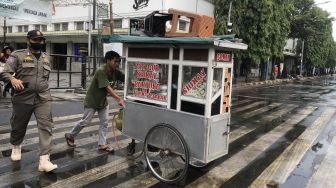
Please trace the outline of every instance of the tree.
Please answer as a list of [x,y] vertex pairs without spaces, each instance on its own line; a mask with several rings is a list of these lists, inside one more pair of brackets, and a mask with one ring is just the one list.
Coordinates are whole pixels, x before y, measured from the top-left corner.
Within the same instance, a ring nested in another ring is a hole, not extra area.
[[[251,65],[257,65],[261,62],[263,68],[264,63],[268,58],[277,57],[281,58],[283,49],[288,35],[290,26],[289,21],[289,15],[292,8],[291,0],[285,0],[285,2],[278,0],[233,0],[231,19],[234,24],[232,30],[240,38],[249,46],[247,51],[241,52],[240,56],[243,62],[243,66],[245,69],[246,80],[248,80],[247,73],[250,72]],[[227,33],[227,29],[226,25],[228,18],[228,9],[229,5],[228,1],[220,0],[215,0],[215,15],[216,23],[215,34],[223,34]],[[265,70],[264,67],[261,71],[261,79],[265,79],[264,74]]]
[[336,70],[335,71],[336,67],[336,42],[333,42],[332,46],[331,46],[327,61],[326,66],[328,68],[329,68],[331,73],[334,73]]
[[290,37],[300,39],[300,44],[297,49],[297,55],[302,51],[302,41],[304,41],[304,49],[303,58],[304,66],[306,74],[314,73],[315,67],[321,68],[325,68],[327,64],[329,55],[331,50],[334,43],[332,36],[332,18],[330,18],[330,14],[320,8],[316,7],[313,0],[301,0],[297,1],[294,1],[295,11],[293,12],[292,19]]
[[283,53],[284,47],[286,44],[290,30],[290,26],[291,20],[289,19],[294,10],[294,6],[292,2],[292,0],[273,0],[273,8],[272,13],[273,26],[271,32],[271,38],[272,44],[271,48],[272,58],[272,80],[274,77],[274,65],[278,63],[275,62],[280,59],[283,59]]

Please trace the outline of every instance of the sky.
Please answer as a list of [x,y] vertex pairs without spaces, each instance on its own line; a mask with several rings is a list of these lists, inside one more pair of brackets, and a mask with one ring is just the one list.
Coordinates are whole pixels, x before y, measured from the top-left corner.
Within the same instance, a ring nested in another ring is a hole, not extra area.
[[[336,18],[336,0],[315,0],[315,4],[319,7],[327,11],[331,14],[332,17]],[[336,42],[336,20],[334,21],[333,22],[333,37]]]

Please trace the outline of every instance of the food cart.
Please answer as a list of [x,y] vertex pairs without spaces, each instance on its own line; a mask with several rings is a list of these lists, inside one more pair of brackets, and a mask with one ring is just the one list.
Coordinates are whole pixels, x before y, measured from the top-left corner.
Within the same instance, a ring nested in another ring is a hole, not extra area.
[[123,116],[123,134],[131,138],[144,142],[144,155],[149,168],[153,173],[155,177],[164,182],[171,183],[182,180],[186,174],[189,165],[198,166],[203,166],[216,159],[228,153],[230,113],[233,66],[233,50],[247,50],[247,45],[242,43],[231,36],[207,38],[185,37],[171,38],[145,37],[114,35],[103,38],[103,42],[107,43],[114,42],[123,42],[126,60],[125,81],[125,87],[124,94],[126,105]]

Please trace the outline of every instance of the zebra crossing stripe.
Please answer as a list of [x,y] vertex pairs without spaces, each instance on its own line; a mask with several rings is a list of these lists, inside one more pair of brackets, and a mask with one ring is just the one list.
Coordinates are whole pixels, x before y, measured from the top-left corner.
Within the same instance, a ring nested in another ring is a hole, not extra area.
[[[76,138],[76,142],[77,148],[92,143],[97,143],[98,139],[98,134],[95,134],[95,135],[88,137],[77,139]],[[64,142],[58,143],[57,144],[53,142],[52,144],[56,144],[52,146],[52,149],[51,154],[54,154],[66,151],[67,150],[73,148],[69,148],[64,139]],[[22,153],[22,159],[25,160],[31,160],[26,163],[33,163],[38,160],[37,159],[37,151],[38,148],[36,146],[36,150],[33,150],[29,152]],[[4,157],[6,158],[0,158],[0,168],[2,168],[11,164],[11,161],[9,157]],[[110,144],[113,148],[117,148],[116,144],[115,144],[113,139],[111,144]],[[112,134],[107,134],[106,138],[108,139],[112,139]],[[116,131],[116,136],[120,136],[121,135],[120,131]],[[80,132],[83,133],[87,132],[87,129],[85,128]],[[93,127],[95,127],[95,130],[98,130],[98,125]],[[27,156],[32,156],[32,154],[36,159],[34,158],[29,157]]]
[[[131,187],[135,184],[137,188],[148,187],[152,186],[160,182],[158,180],[152,176],[151,172],[147,172],[142,174],[137,177],[123,183],[115,187],[122,187],[120,188],[127,187]],[[295,114],[296,119],[294,120],[288,120],[284,123],[281,125],[286,126],[287,122],[291,122],[289,123],[294,125],[293,126],[298,123],[306,117],[317,108],[313,107],[306,107],[306,108],[302,110]],[[213,182],[212,178],[207,179],[203,177],[199,177],[204,179],[201,180],[197,179],[198,182],[197,182],[187,186],[190,187],[218,187],[221,183],[217,185],[216,186],[212,184]],[[253,129],[246,132],[247,133],[240,134],[238,130],[237,132],[234,131],[230,133],[230,138],[229,142],[231,143],[242,136],[243,136],[249,132],[249,131],[253,131]],[[288,109],[297,107],[297,105],[287,105],[291,107],[289,108],[285,108],[289,111]],[[274,113],[280,115],[284,112],[281,109],[281,112]],[[235,139],[231,139],[231,136],[233,132],[234,138]],[[220,168],[228,168],[224,166]],[[231,157],[235,159],[235,156]],[[217,174],[220,176],[221,174],[222,173]],[[199,184],[198,185],[199,182],[204,182]],[[240,161],[245,161],[243,160],[237,160]],[[146,177],[151,177],[149,178]],[[207,181],[205,182],[202,181]]]
[[[35,137],[24,139],[23,144],[22,142],[21,146],[24,147],[35,144],[39,142],[39,137],[37,136]],[[83,133],[84,133],[97,130],[98,132],[99,126],[100,125],[95,125],[97,126],[89,126],[85,128],[80,132]],[[10,150],[12,145],[9,143],[5,143],[7,144],[1,144],[0,149],[0,151]],[[65,137],[64,136],[65,132],[56,132],[58,133],[53,133],[53,140],[57,139]],[[67,130],[71,131],[70,130],[74,124],[67,124],[69,129]],[[94,124],[99,123],[99,120],[96,120],[91,123]],[[37,127],[36,129],[31,132],[35,133],[33,132],[37,133]],[[8,134],[9,136],[9,133],[5,133]],[[9,137],[8,135],[7,140]]]
[[[276,117],[279,117],[280,115],[280,117],[287,113],[288,113],[295,108],[296,108],[300,105],[288,104],[290,105],[285,106],[275,114]],[[275,116],[271,114],[272,115],[269,115],[262,117],[260,121],[265,122],[269,122],[275,119],[273,116]]]
[[232,107],[234,107],[238,105],[246,103],[252,101],[249,99],[246,99],[242,100],[235,102],[232,103]]
[[289,131],[298,123],[305,118],[311,113],[315,110],[315,107],[305,107],[301,112],[303,114],[298,114],[295,119],[291,119],[286,121],[275,128],[267,134],[262,136],[257,140],[253,142],[249,145],[243,150],[234,155],[234,157],[230,158],[219,165],[212,169],[202,176],[195,181],[188,185],[187,187],[193,187],[197,186],[202,187],[218,187],[229,179],[235,175],[250,163],[253,161],[261,154],[270,146]]
[[[77,122],[73,121],[70,121],[70,122],[55,124],[54,125],[53,131],[54,133],[58,131],[56,130],[67,128],[72,128],[75,124]],[[26,132],[26,136],[29,136],[31,134],[38,133],[38,131],[37,126],[33,126],[35,127],[30,127]],[[10,133],[2,133],[4,134],[0,134],[0,140],[6,140],[10,138]],[[99,122],[99,118],[93,118],[91,122],[91,124],[97,124]],[[1,148],[0,150],[1,152]]]
[[[235,141],[244,135],[249,133],[256,129],[254,128],[256,127],[252,127],[240,126],[240,127],[234,130],[229,134],[230,138],[230,143]],[[281,116],[290,111],[298,106],[299,105],[287,105],[289,106],[285,108],[273,113],[269,115],[267,115],[261,119],[261,121],[268,122],[270,122],[275,119]]]
[[152,174],[153,173],[146,172],[148,173],[144,173],[133,178],[128,181],[122,183],[117,185],[118,186],[114,186],[114,188],[123,188],[130,187],[145,188],[149,187],[154,184],[159,182],[158,181]]
[[290,174],[296,167],[300,162],[305,154],[312,145],[315,139],[316,139],[323,128],[332,117],[336,110],[328,107],[323,114],[317,119],[289,146],[285,150],[270,166],[263,171],[263,172],[251,185],[252,188],[266,187],[269,182],[281,184],[285,182]]
[[237,109],[232,110],[232,113],[236,113],[239,112],[252,108],[261,104],[263,104],[266,102],[264,101],[259,101],[255,102],[251,104],[247,105],[243,107],[241,107]]
[[[69,178],[58,181],[55,183],[48,186],[46,187],[49,188],[64,188],[65,184],[67,187],[76,188],[82,187],[84,186],[99,179],[106,177],[117,172],[125,169],[130,167],[131,166],[135,165],[136,161],[129,160],[125,158],[121,158],[106,164],[86,171],[77,175],[75,175]],[[137,155],[140,153],[136,153],[133,155]]]
[[242,118],[246,118],[246,119],[261,113],[267,112],[268,111],[281,105],[283,104],[281,103],[273,103],[269,105],[255,110],[245,114],[241,116]]
[[[37,171],[37,167],[38,163],[35,164],[30,166],[22,169],[23,170],[2,174],[0,177],[0,187],[5,187],[34,178],[39,176],[40,172]],[[79,164],[106,154],[105,152],[98,153],[97,154],[96,149],[88,151],[86,151],[87,149],[84,150],[89,153],[86,155],[82,155],[77,158],[75,162]],[[111,168],[119,163],[118,161],[124,161],[124,158],[120,158],[122,157],[115,155],[110,156],[113,157],[113,161],[109,163],[108,163]],[[60,171],[66,168],[70,165],[71,167],[72,163],[73,162],[65,163],[59,163],[59,165],[56,159],[53,163],[58,164],[58,169],[56,170]],[[56,183],[63,182],[70,182],[76,180],[76,177],[85,176],[86,172],[72,176],[64,181],[60,180]],[[121,148],[123,148],[127,146],[130,141],[129,139],[125,139],[118,142]],[[77,153],[76,150],[81,150],[83,149],[77,147],[74,153]],[[38,161],[38,157],[36,155],[36,161]],[[98,169],[101,167],[97,167],[93,169]],[[100,170],[96,170],[97,174]],[[67,185],[68,187],[68,184],[62,184],[64,185],[62,186]],[[66,147],[63,147],[63,151]],[[86,180],[86,184],[88,183]]]
[[[76,122],[79,118],[83,117],[83,114],[72,114],[74,115],[60,116],[54,116],[53,119],[54,124],[55,124],[59,121],[61,121],[75,119]],[[28,126],[27,129],[34,128],[36,127],[30,127],[32,126],[36,126],[37,124],[36,120],[33,120],[28,122]],[[10,126],[9,124],[7,125],[3,125],[0,127],[0,131],[7,131],[5,130],[9,131],[10,130]],[[119,111],[119,109],[110,109],[109,112],[109,114],[114,113]],[[93,117],[98,117],[96,116],[95,116]]]
[[[336,173],[336,165],[335,167],[336,159],[336,138],[334,134],[330,146],[325,157],[314,173],[312,177],[309,181],[307,185],[307,188],[314,188],[318,187],[323,188],[335,187],[336,183],[335,181]],[[332,122],[331,126],[336,127],[336,117],[334,116],[333,120],[330,121]]]

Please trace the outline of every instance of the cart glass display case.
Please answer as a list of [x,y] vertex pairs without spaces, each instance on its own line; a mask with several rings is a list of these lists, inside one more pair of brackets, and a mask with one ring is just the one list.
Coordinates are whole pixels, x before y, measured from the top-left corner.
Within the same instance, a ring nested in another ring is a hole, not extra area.
[[127,71],[128,72],[127,89],[126,95],[128,99],[130,99],[149,102],[150,103],[165,105],[167,104],[167,91],[168,69],[168,65],[166,64],[153,63],[153,64],[141,62],[128,62]]

